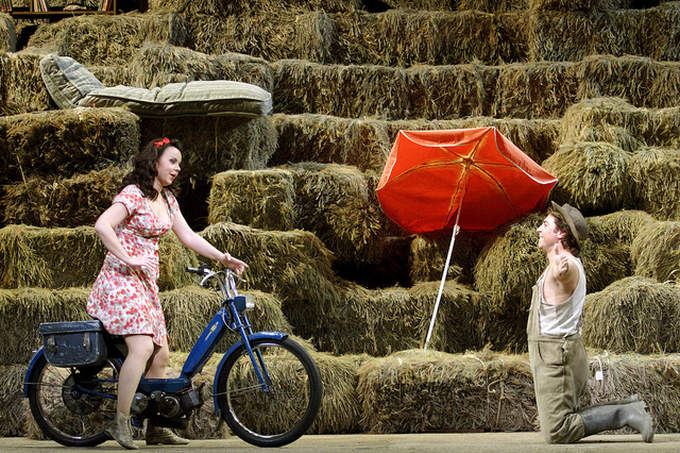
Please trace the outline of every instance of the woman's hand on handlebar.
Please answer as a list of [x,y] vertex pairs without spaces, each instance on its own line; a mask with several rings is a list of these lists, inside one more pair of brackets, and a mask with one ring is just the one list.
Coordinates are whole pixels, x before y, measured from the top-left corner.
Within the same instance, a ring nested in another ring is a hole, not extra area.
[[249,267],[246,263],[232,256],[228,253],[224,253],[219,261],[225,266],[233,270],[237,275],[241,275],[243,271]]

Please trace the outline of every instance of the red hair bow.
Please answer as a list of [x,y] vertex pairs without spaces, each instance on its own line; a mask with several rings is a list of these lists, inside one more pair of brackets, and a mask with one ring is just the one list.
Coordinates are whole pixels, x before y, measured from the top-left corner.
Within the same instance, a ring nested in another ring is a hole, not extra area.
[[164,145],[169,143],[171,141],[166,137],[159,141],[153,142],[157,149],[158,148],[162,147]]

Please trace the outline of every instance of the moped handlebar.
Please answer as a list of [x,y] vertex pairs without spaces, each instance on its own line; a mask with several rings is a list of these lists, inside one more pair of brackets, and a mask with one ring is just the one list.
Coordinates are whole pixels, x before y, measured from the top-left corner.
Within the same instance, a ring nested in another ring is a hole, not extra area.
[[221,271],[215,271],[211,269],[205,264],[201,264],[198,268],[190,267],[184,268],[188,272],[204,276],[203,277],[199,285],[204,286],[206,282],[212,278],[216,281],[225,300],[228,299],[232,299],[239,295],[236,286],[236,279],[239,279],[242,283],[247,281],[230,269],[226,269]]

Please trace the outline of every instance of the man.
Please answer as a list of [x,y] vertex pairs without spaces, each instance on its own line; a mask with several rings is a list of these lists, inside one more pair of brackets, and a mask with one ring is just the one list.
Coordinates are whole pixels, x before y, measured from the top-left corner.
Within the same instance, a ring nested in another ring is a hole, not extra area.
[[587,389],[589,374],[589,360],[580,336],[580,319],[586,295],[586,276],[579,255],[581,245],[587,236],[587,225],[585,219],[577,209],[567,204],[560,206],[554,202],[538,231],[538,246],[547,256],[550,263],[534,287],[527,329],[530,361],[536,396],[541,431],[547,443],[570,443],[601,431],[617,429],[628,426],[640,432],[645,442],[652,442],[654,434],[651,417],[645,412],[645,404],[634,395],[624,400],[595,405],[579,410],[579,401]]

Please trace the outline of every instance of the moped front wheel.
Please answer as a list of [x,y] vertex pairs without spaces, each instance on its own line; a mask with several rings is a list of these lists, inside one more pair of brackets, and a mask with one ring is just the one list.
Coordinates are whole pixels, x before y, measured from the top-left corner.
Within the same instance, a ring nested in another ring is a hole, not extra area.
[[321,404],[323,388],[318,368],[309,354],[298,344],[288,338],[282,340],[272,339],[259,339],[250,343],[258,362],[261,356],[263,365],[258,366],[265,372],[266,389],[261,385],[247,349],[242,346],[236,350],[228,357],[222,370],[217,378],[217,402],[221,415],[234,433],[246,442],[263,447],[277,447],[291,443],[304,434],[314,421]]
[[109,437],[104,431],[105,424],[115,417],[116,409],[117,381],[120,364],[116,361],[99,366],[62,368],[50,365],[42,354],[37,361],[29,378],[28,395],[30,410],[37,424],[47,437],[65,446],[94,446],[105,442]]

